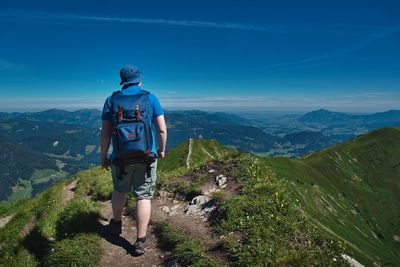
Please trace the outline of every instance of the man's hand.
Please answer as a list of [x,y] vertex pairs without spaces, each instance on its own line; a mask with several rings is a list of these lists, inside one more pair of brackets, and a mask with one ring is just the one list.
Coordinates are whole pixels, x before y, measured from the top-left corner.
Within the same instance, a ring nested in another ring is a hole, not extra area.
[[103,156],[105,157],[101,157],[101,167],[107,170],[109,170],[110,164],[111,164],[110,159],[107,158],[107,156]]
[[165,151],[160,149],[158,149],[157,153],[159,158],[164,158],[165,156]]

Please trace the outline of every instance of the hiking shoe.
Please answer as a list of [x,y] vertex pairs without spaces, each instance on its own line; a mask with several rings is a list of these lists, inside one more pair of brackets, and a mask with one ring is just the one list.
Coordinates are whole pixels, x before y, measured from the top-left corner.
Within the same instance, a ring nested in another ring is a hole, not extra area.
[[135,256],[139,256],[144,254],[145,252],[144,247],[145,249],[145,242],[138,240],[137,240],[133,246],[133,252]]
[[109,224],[110,226],[111,233],[115,235],[120,235],[122,232],[122,221],[120,220],[119,222],[114,220],[115,219],[111,219]]

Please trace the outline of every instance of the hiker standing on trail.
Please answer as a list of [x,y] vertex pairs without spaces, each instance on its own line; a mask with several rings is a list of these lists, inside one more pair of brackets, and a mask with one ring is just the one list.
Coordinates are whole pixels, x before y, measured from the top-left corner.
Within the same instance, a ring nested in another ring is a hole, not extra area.
[[[122,226],[121,217],[127,197],[127,193],[132,192],[137,199],[136,216],[137,239],[134,245],[134,254],[139,255],[144,254],[144,246],[146,239],[146,234],[151,212],[151,200],[154,194],[156,181],[157,158],[164,158],[167,134],[163,110],[157,97],[147,91],[141,89],[142,83],[142,74],[136,66],[126,65],[120,71],[122,89],[115,92],[106,99],[102,114],[101,147],[101,166],[108,170],[111,166],[112,177],[114,190],[112,196],[113,217],[110,221],[110,228],[112,233],[118,235],[122,233]],[[113,149],[111,157],[107,156],[111,140]],[[154,130],[153,125],[156,125],[157,137]]]

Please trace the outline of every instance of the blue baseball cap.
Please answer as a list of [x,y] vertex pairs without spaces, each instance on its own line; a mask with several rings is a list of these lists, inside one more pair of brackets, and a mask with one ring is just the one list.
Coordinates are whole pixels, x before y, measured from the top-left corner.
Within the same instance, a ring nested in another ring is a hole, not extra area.
[[120,76],[121,80],[120,85],[125,85],[133,83],[138,83],[142,81],[142,73],[136,66],[130,65],[125,65],[120,71]]

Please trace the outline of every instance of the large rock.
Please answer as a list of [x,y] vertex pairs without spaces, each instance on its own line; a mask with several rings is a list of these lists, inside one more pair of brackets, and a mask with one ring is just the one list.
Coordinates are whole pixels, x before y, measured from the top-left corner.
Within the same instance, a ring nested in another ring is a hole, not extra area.
[[168,206],[162,206],[161,209],[163,212],[168,213],[170,212],[170,210]]
[[208,197],[204,195],[199,195],[192,199],[192,200],[189,205],[188,209],[186,213],[189,214],[194,214],[198,213],[204,208],[205,204],[209,201],[209,197]]
[[227,177],[221,174],[221,175],[216,176],[216,182],[217,186],[222,188],[225,187],[226,187],[227,181]]

